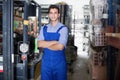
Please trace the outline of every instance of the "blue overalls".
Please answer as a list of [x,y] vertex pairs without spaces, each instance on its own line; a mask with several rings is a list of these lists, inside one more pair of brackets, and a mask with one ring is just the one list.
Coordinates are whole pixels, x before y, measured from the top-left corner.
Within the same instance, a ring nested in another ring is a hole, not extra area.
[[[44,48],[44,53],[42,59],[41,74],[41,80],[67,80],[67,68],[65,55],[64,50],[51,50],[47,48]],[[61,26],[57,31],[58,32],[47,32],[47,26],[44,26],[43,31],[44,38],[46,41],[50,41],[54,40],[58,41],[60,36],[59,31],[65,26]]]

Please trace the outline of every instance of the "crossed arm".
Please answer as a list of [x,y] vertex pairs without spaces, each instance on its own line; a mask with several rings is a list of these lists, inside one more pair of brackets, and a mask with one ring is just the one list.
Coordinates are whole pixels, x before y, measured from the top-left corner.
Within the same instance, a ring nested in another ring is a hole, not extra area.
[[49,41],[42,40],[38,41],[38,47],[51,49],[52,50],[63,50],[64,49],[64,45],[63,44],[59,44],[58,41]]

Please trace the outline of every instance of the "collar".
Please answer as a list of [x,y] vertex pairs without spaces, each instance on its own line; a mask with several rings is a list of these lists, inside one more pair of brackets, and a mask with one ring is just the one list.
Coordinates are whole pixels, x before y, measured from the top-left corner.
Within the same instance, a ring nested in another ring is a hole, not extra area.
[[50,22],[49,26],[50,24],[50,27],[55,28],[59,27],[61,25],[59,21],[56,25],[57,26],[52,26]]

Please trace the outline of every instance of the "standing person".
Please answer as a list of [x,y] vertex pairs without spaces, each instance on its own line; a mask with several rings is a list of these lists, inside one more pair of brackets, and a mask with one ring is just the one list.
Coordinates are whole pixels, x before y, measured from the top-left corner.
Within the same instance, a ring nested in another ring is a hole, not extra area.
[[50,21],[50,23],[46,25],[41,28],[40,33],[38,37],[38,47],[42,48],[44,49],[44,53],[42,58],[41,73],[41,80],[67,80],[67,67],[65,53],[64,53],[66,45],[68,38],[68,28],[66,26],[59,22],[60,12],[59,13],[59,8],[55,5],[51,5],[48,10],[48,14]]

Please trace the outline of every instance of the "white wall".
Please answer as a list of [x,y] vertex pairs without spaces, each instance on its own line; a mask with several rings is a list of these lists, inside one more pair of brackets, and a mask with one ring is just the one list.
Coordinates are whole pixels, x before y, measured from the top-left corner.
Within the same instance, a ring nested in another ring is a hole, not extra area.
[[89,1],[91,0],[34,0],[40,4],[54,4],[60,2],[64,2],[68,4],[68,5],[72,5],[73,6],[73,10],[72,14],[75,15],[76,15],[77,18],[83,18],[82,14],[83,16],[83,8],[82,10],[83,6],[83,5],[88,4],[89,4]]

